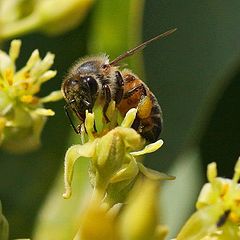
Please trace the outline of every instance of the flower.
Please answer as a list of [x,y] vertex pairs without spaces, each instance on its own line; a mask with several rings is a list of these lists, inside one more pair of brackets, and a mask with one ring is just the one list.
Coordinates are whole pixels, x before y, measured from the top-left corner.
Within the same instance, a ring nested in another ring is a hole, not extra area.
[[0,3],[0,39],[7,39],[15,37],[24,34],[28,32],[39,30],[45,32],[49,34],[59,34],[68,30],[75,28],[84,18],[92,4],[94,0],[67,0],[69,1],[61,0],[35,0],[37,1],[30,0],[26,1],[18,0],[11,1],[7,0],[2,0]]
[[168,232],[168,228],[164,225],[159,225],[159,210],[158,208],[159,182],[150,180],[144,177],[139,177],[128,197],[125,205],[120,205],[110,211],[106,211],[105,207],[97,199],[92,199],[84,209],[83,213],[80,218],[78,232],[74,239],[80,239],[84,240],[91,239],[99,240],[106,239],[117,239],[121,240],[125,239],[136,240],[164,240]]
[[48,69],[53,65],[54,55],[48,52],[43,59],[40,58],[38,50],[34,50],[26,64],[26,65],[19,70],[16,70],[15,62],[19,55],[21,44],[21,40],[12,40],[8,54],[0,49],[0,142],[3,147],[13,152],[23,152],[35,149],[40,145],[40,137],[42,129],[46,121],[46,116],[53,116],[54,112],[50,109],[46,109],[42,106],[45,102],[56,101],[62,98],[60,91],[55,91],[49,94],[48,96],[41,98],[35,95],[40,91],[42,84],[52,78],[56,75],[56,71],[50,70]]
[[75,145],[69,148],[65,157],[65,190],[64,197],[69,198],[71,194],[71,183],[75,161],[80,157],[85,157],[90,159],[90,167],[89,169],[90,181],[94,189],[93,198],[104,200],[105,205],[110,208],[117,203],[124,201],[139,175],[143,175],[152,180],[174,179],[174,177],[146,168],[137,157],[145,154],[153,152],[160,148],[164,142],[161,139],[156,142],[145,146],[145,141],[131,126],[136,116],[137,109],[130,109],[126,115],[120,126],[115,126],[116,117],[114,117],[115,109],[111,114],[112,118],[111,122],[101,128],[94,134],[94,113],[90,113],[86,112],[86,118],[85,123],[86,133],[83,128],[82,134],[81,134],[84,144]]
[[188,239],[195,240],[220,240],[229,239],[234,240],[240,239],[240,186],[238,182],[240,178],[240,157],[235,166],[235,172],[233,178],[229,179],[217,177],[217,172],[216,163],[212,163],[208,165],[207,175],[209,182],[203,186],[196,204],[197,210],[190,218],[184,226],[178,235],[177,240]]
[[133,189],[129,195],[127,202],[128,204],[124,207],[122,212],[119,217],[118,227],[120,236],[120,239],[143,240],[160,240],[164,239],[168,232],[167,227],[163,225],[159,225],[159,212],[158,205],[159,185],[160,185],[158,181],[153,181],[145,178],[142,180],[138,180]]

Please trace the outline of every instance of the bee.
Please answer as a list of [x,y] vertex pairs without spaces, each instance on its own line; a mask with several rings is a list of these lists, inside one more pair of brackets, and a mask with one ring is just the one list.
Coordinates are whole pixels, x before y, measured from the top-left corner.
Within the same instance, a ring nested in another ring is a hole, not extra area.
[[118,64],[122,60],[147,46],[151,42],[169,35],[177,29],[172,29],[146,41],[132,49],[127,51],[110,62],[109,59],[106,55],[103,55],[84,58],[72,67],[64,79],[61,87],[63,95],[66,101],[65,110],[76,133],[80,133],[79,129],[74,126],[68,111],[69,107],[74,112],[81,122],[84,122],[86,115],[86,110],[91,113],[96,103],[101,104],[103,111],[103,115],[107,123],[110,122],[106,113],[111,100],[115,101],[116,107],[123,117],[132,108],[136,108],[137,112],[136,117],[131,127],[136,130],[139,134],[149,142],[153,142],[158,139],[162,129],[162,112],[159,104],[156,98],[145,83],[136,75],[129,70],[128,69],[120,70]]

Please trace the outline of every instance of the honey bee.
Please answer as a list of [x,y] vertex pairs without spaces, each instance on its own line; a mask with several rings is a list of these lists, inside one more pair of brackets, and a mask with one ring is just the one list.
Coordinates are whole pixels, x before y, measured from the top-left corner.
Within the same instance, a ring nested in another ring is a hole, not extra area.
[[103,115],[107,123],[110,122],[106,113],[111,100],[115,101],[116,107],[123,117],[132,108],[136,108],[137,112],[136,117],[131,127],[136,130],[139,134],[149,142],[153,142],[158,139],[162,129],[162,112],[159,103],[154,95],[142,80],[128,69],[120,70],[118,64],[122,60],[147,46],[151,42],[169,35],[177,29],[172,29],[146,41],[132,49],[127,51],[110,62],[109,58],[105,55],[89,57],[84,58],[72,67],[64,79],[61,88],[66,101],[65,110],[76,133],[80,133],[79,128],[75,127],[70,117],[68,110],[70,107],[82,123],[84,122],[86,115],[86,110],[91,113],[96,103],[101,104],[103,108]]

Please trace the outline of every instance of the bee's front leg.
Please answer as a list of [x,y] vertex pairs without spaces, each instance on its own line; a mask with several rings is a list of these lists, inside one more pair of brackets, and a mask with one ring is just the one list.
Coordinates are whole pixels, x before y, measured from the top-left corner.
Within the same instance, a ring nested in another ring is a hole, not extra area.
[[117,105],[118,104],[121,102],[123,96],[124,90],[124,83],[121,73],[118,71],[115,72],[116,82],[116,88],[115,99],[114,99]]
[[110,87],[106,84],[107,85],[103,85],[103,90],[105,99],[105,103],[103,107],[103,114],[105,119],[107,123],[110,122],[110,121],[106,114],[109,104],[111,101],[111,94]]

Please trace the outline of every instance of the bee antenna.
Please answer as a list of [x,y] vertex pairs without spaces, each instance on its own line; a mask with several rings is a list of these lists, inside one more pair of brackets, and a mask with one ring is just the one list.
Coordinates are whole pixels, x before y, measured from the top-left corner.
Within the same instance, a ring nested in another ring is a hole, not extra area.
[[115,65],[120,61],[127,57],[131,56],[132,55],[136,52],[143,49],[144,48],[150,43],[154,41],[162,38],[167,36],[171,34],[177,30],[177,28],[173,28],[175,29],[171,29],[150,39],[146,41],[132,49],[131,49],[120,55],[108,64],[111,65]]

